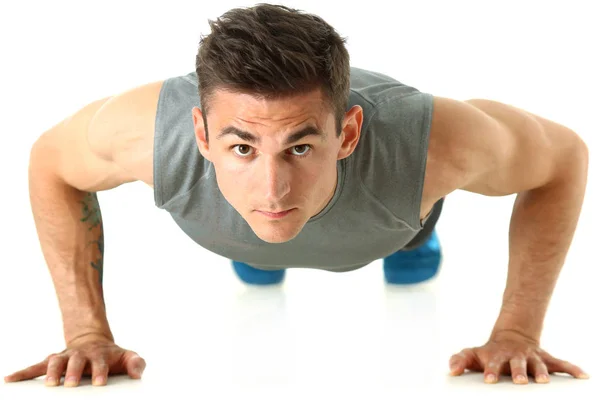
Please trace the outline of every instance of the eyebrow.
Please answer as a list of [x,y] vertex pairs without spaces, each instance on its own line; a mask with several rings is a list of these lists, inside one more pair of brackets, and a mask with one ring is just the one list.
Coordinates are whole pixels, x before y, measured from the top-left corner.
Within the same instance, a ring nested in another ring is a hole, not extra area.
[[[235,135],[243,140],[253,144],[260,144],[260,138],[256,136],[251,133],[230,125],[222,129],[219,133],[216,139],[219,139],[225,136],[230,135]],[[324,133],[315,126],[310,125],[294,133],[290,134],[287,138],[285,143],[286,145],[294,143],[298,141],[307,136],[317,136],[323,139]]]

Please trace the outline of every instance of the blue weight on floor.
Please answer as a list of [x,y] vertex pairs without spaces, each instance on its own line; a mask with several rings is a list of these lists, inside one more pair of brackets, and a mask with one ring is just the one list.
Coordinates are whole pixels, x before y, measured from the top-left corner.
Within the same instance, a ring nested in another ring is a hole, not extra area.
[[384,258],[383,262],[384,276],[387,283],[392,284],[414,284],[426,281],[434,277],[438,272],[441,261],[441,249],[439,239],[435,230],[434,230],[428,239],[420,246],[412,250],[406,251],[400,250]]
[[245,283],[255,285],[271,285],[281,283],[284,278],[286,270],[285,269],[277,270],[264,270],[258,269],[241,262],[232,261],[233,268],[238,277]]

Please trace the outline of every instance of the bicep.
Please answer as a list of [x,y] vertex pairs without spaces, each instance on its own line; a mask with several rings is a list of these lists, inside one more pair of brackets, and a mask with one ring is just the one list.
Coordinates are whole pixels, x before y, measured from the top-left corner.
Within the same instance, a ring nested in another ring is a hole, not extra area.
[[32,146],[30,154],[30,169],[33,174],[49,175],[79,190],[93,192],[114,188],[133,179],[109,158],[99,152],[91,145],[90,141],[101,142],[108,144],[112,142],[112,135],[109,131],[100,134],[93,130],[91,122],[103,105],[107,103],[111,97],[107,97],[93,101],[60,122],[42,134]]
[[127,181],[140,180],[153,188],[153,156],[155,123],[158,101],[163,81],[161,80],[138,86],[113,97],[105,103],[94,117],[90,125],[88,141],[92,149],[101,157],[112,162],[122,173]]
[[556,173],[562,150],[572,144],[572,132],[548,120],[544,120],[528,112],[513,106],[495,101],[478,99],[461,101],[436,96],[430,140],[431,148],[430,153],[433,162],[430,177],[431,189],[438,188],[442,196],[458,189],[489,196],[504,196],[541,186],[551,180]]
[[[466,101],[470,105],[476,107],[480,113],[486,115],[498,123],[499,133],[494,136],[495,140],[488,153],[496,163],[491,169],[481,169],[481,174],[478,179],[468,186],[468,190],[488,195],[509,195],[541,187],[561,175],[561,171],[568,169],[571,159],[578,151],[581,143],[576,133],[563,125],[514,106],[495,101],[478,99]],[[497,144],[503,141],[511,147],[504,148]],[[495,146],[504,153],[500,154],[494,151]]]
[[111,189],[123,184],[140,180],[153,187],[153,152],[154,122],[162,81],[157,81],[129,89],[119,94],[97,100],[87,105],[43,134],[33,147],[31,160],[37,169],[52,169],[60,179],[81,190],[94,191]]

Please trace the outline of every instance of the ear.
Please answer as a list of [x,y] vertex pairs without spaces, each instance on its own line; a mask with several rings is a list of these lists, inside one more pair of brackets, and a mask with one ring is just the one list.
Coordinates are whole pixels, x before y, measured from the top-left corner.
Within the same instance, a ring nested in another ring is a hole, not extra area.
[[208,141],[206,136],[206,132],[203,119],[203,114],[201,110],[197,107],[193,107],[192,112],[194,129],[196,141],[200,152],[204,158],[210,161],[210,153]]
[[342,132],[340,136],[342,142],[341,147],[338,153],[338,159],[343,159],[349,156],[353,152],[357,145],[361,134],[361,130],[363,119],[363,109],[359,105],[355,105],[347,112],[342,123]]

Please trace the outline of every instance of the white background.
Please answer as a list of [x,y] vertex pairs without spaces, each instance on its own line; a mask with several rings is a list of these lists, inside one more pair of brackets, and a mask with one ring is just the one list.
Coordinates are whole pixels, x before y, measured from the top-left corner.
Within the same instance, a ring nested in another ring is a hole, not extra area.
[[[598,313],[598,187],[599,107],[598,16],[594,2],[490,1],[396,1],[388,3],[373,0],[361,3],[342,2],[334,6],[324,1],[287,1],[283,3],[323,16],[347,39],[353,65],[386,73],[423,91],[456,99],[488,98],[517,106],[574,128],[587,143],[591,157],[587,193],[578,228],[549,308],[542,343],[551,354],[579,365],[592,376],[586,381],[563,375],[551,376],[551,384],[518,386],[505,377],[497,385],[485,385],[481,374],[447,377],[449,357],[464,348],[485,343],[499,309],[507,270],[509,221],[514,196],[493,198],[458,191],[448,197],[438,228],[445,257],[439,278],[412,288],[385,287],[380,260],[357,271],[339,274],[307,269],[289,270],[282,288],[248,288],[235,277],[228,261],[194,244],[173,223],[167,213],[154,208],[152,189],[140,182],[99,193],[105,229],[105,290],[109,320],[118,344],[141,353],[148,365],[141,381],[112,377],[106,387],[92,387],[87,378],[78,389],[45,388],[42,380],[0,385],[0,402],[127,402],[131,399],[171,399],[175,402],[316,402],[402,402],[410,397],[451,397],[488,402],[563,399],[594,402],[600,389]],[[0,373],[4,376],[64,349],[60,313],[32,220],[27,187],[28,148],[42,132],[91,101],[152,81],[193,71],[199,36],[207,32],[208,22],[230,8],[255,4],[229,1],[110,1],[34,1],[4,2],[0,5],[2,151],[0,161],[0,250],[3,256],[0,271]]]

